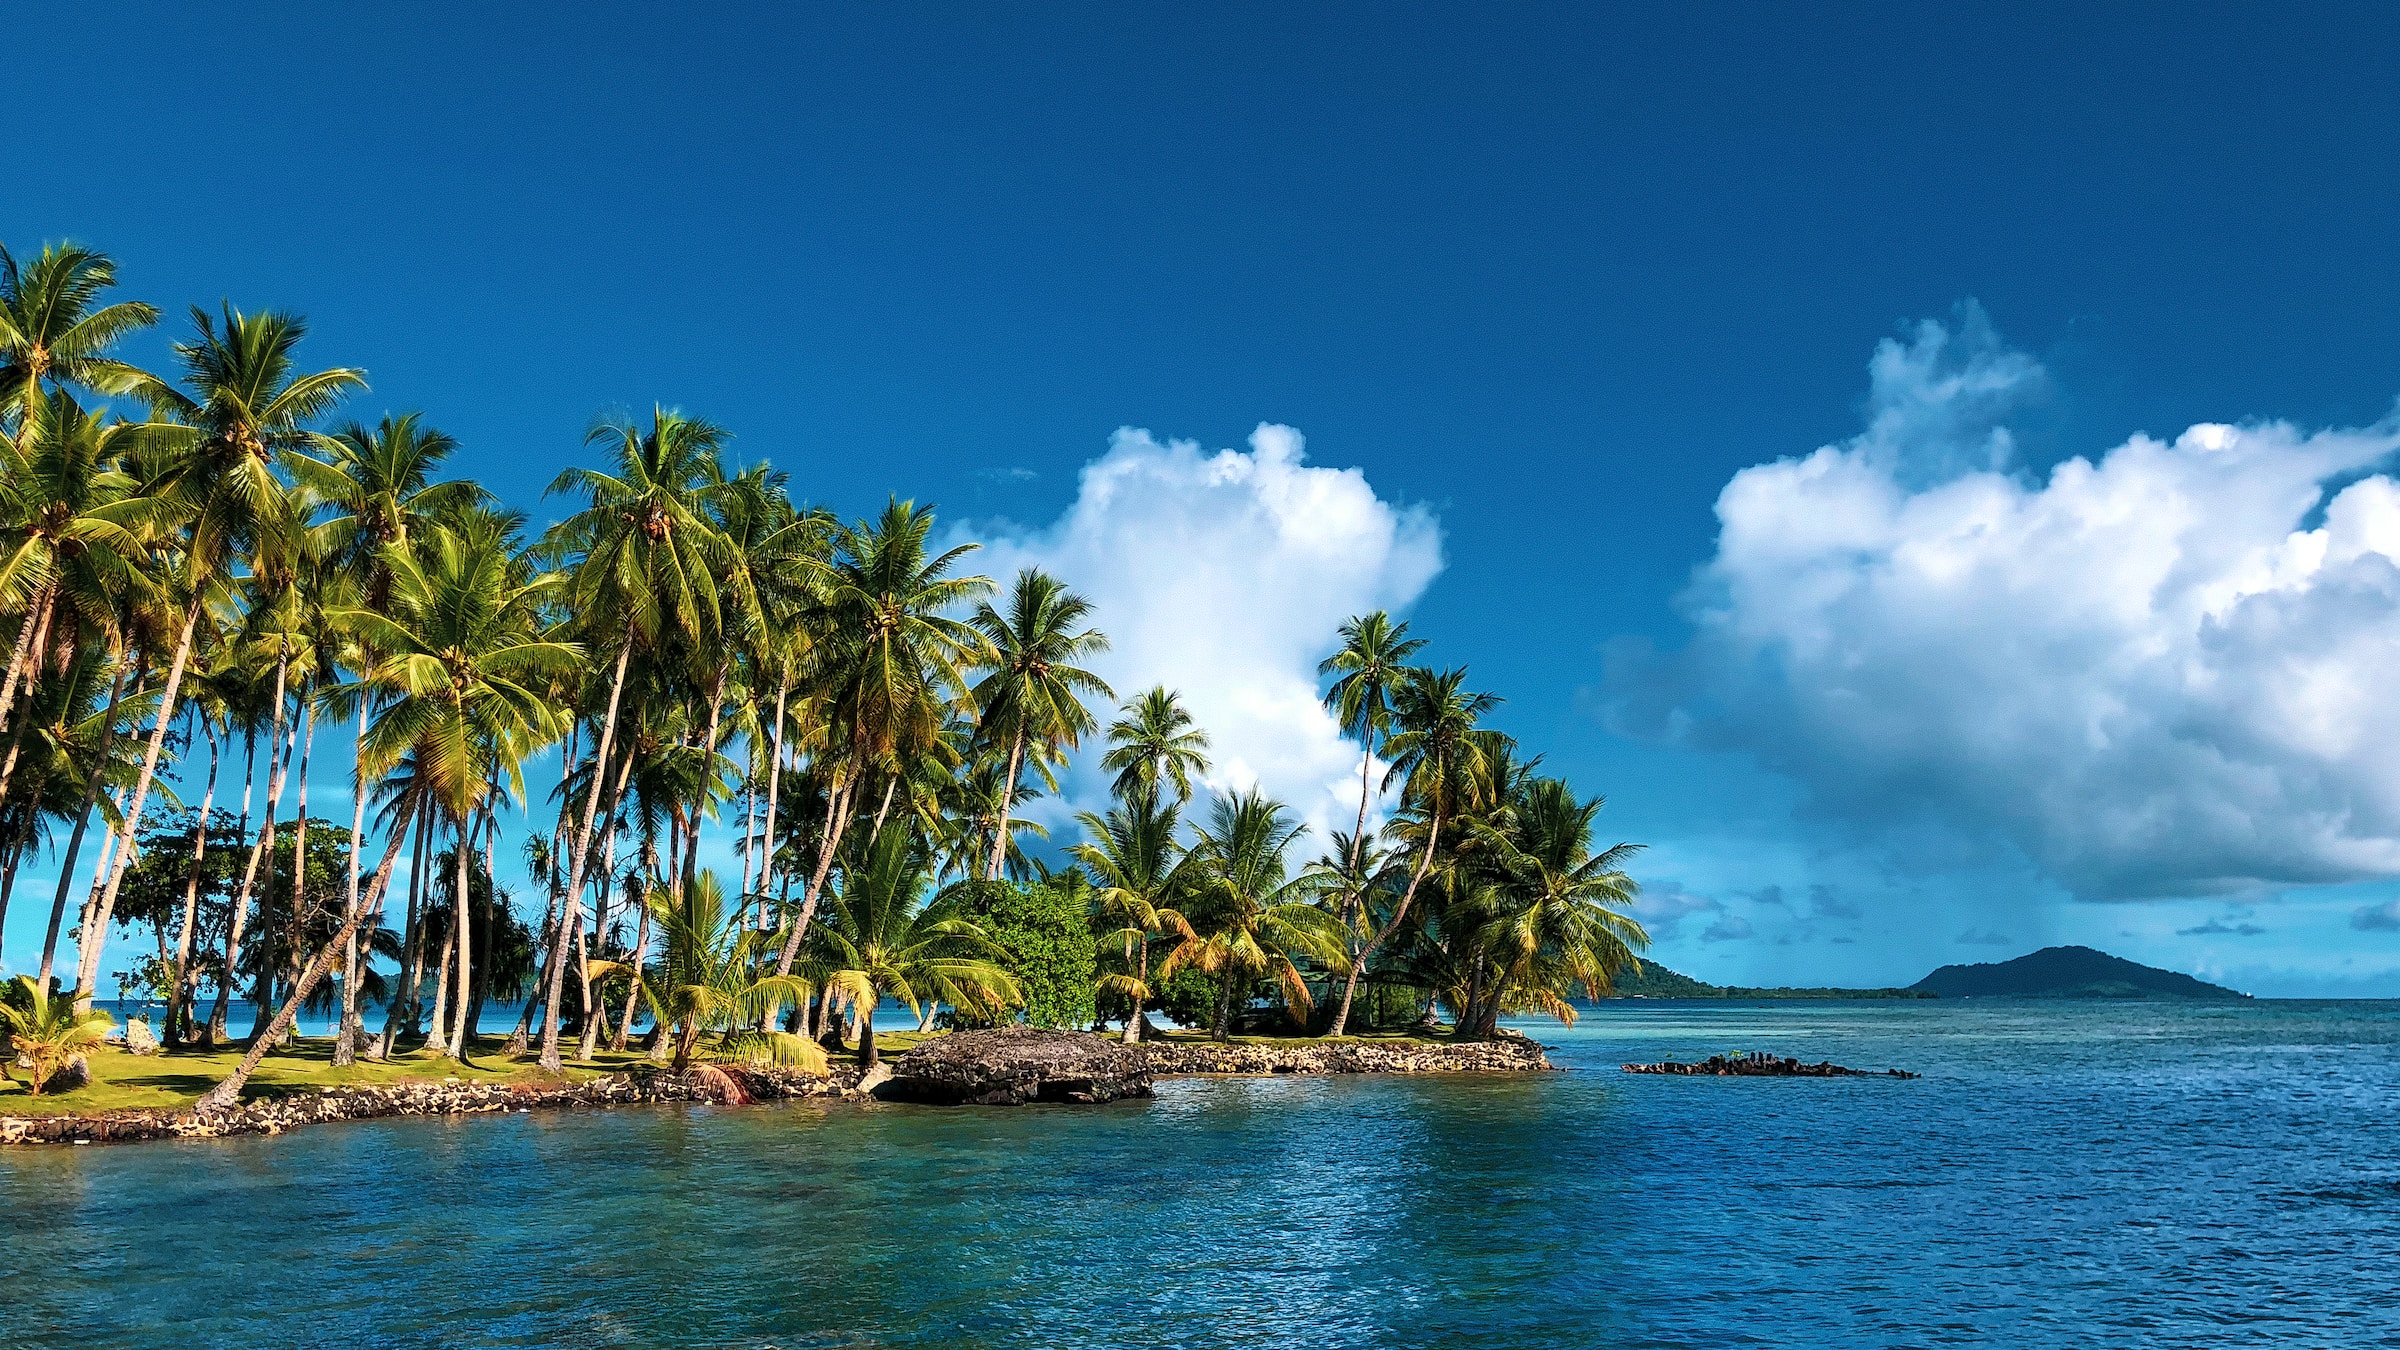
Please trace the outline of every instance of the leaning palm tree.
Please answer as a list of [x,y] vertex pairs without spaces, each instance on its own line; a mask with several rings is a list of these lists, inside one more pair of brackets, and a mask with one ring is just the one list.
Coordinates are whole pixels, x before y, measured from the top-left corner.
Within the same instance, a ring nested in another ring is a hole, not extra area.
[[78,1009],[70,999],[52,998],[45,986],[30,976],[19,975],[0,998],[0,1067],[21,1057],[31,1065],[30,1094],[38,1096],[61,1067],[77,1053],[100,1045],[114,1027],[112,1017],[100,1009]]
[[856,1002],[860,1024],[859,1060],[870,1069],[880,1062],[874,1034],[874,1006],[881,997],[894,997],[925,1020],[937,1003],[991,1017],[1020,1002],[1023,994],[1015,978],[996,963],[1003,954],[975,923],[924,897],[931,870],[930,856],[912,830],[894,828],[880,834],[862,865],[845,872],[842,886],[813,935],[815,965],[826,973],[827,982]]
[[1194,934],[1189,921],[1176,907],[1196,888],[1199,868],[1176,840],[1179,816],[1175,806],[1164,804],[1154,789],[1137,789],[1122,806],[1103,817],[1086,811],[1077,818],[1087,839],[1070,850],[1095,883],[1094,899],[1101,914],[1119,925],[1104,938],[1123,944],[1126,970],[1102,978],[1102,988],[1131,1000],[1122,1038],[1128,1045],[1141,1039],[1145,1004],[1154,994],[1150,984],[1149,947],[1154,935],[1185,939]]
[[1343,1036],[1364,965],[1404,922],[1414,898],[1432,867],[1445,823],[1488,792],[1498,756],[1490,734],[1480,730],[1478,721],[1501,701],[1495,695],[1466,691],[1463,669],[1440,673],[1412,668],[1398,690],[1393,711],[1398,730],[1386,745],[1392,763],[1385,779],[1404,778],[1404,796],[1422,808],[1427,820],[1422,850],[1398,905],[1378,932],[1351,956],[1343,1000],[1327,1034]]
[[1594,851],[1591,831],[1604,799],[1578,800],[1565,781],[1535,778],[1509,811],[1509,827],[1493,839],[1495,882],[1476,904],[1470,946],[1480,963],[1458,1014],[1462,1033],[1490,1037],[1502,1012],[1539,1010],[1572,1024],[1576,1015],[1565,996],[1578,986],[1590,997],[1605,997],[1617,972],[1639,965],[1634,950],[1647,945],[1647,933],[1628,912],[1640,888],[1623,867],[1644,846],[1625,843]]
[[[367,679],[391,693],[359,745],[359,782],[378,780],[405,762],[410,767],[412,790],[449,817],[458,838],[456,895],[468,895],[465,873],[473,823],[497,783],[522,796],[521,762],[557,736],[559,715],[542,695],[546,677],[583,659],[577,647],[543,638],[537,627],[548,580],[532,576],[499,534],[464,521],[459,529],[441,528],[410,550],[388,549],[393,582],[391,614],[353,609],[331,617],[382,654]],[[283,1004],[232,1074],[210,1090],[196,1110],[229,1108],[266,1052],[288,1028],[367,914],[378,912],[401,847],[420,812],[401,809],[370,887],[349,902],[342,927],[300,973]],[[464,1011],[456,1052],[464,1053]]]
[[1106,729],[1110,745],[1101,767],[1116,774],[1111,790],[1118,798],[1131,801],[1143,790],[1158,792],[1171,782],[1178,804],[1190,800],[1192,775],[1206,773],[1211,765],[1206,753],[1211,741],[1206,732],[1198,728],[1176,692],[1157,685],[1123,704],[1120,718]]
[[[562,472],[550,491],[582,493],[589,505],[554,529],[544,548],[572,561],[562,601],[601,645],[616,649],[605,712],[598,727],[594,763],[610,763],[628,668],[637,644],[654,652],[675,641],[688,646],[715,642],[721,633],[718,575],[725,542],[711,520],[711,508],[725,481],[719,457],[726,434],[714,424],[656,407],[647,428],[629,419],[604,420],[589,433],[586,442],[610,447],[612,472],[580,467]],[[559,1010],[570,934],[577,931],[604,774],[593,774],[572,845],[560,922],[550,935],[539,1063],[555,1073],[563,1063],[558,1047]]]
[[[1087,624],[1091,603],[1045,572],[1027,568],[1017,575],[1005,614],[986,602],[970,621],[989,646],[988,671],[973,691],[991,744],[1009,746],[1004,784],[1015,787],[1029,743],[1052,756],[1074,747],[1095,722],[1083,702],[1084,696],[1112,697],[1110,687],[1096,675],[1071,664],[1108,649],[1107,636]],[[988,862],[986,880],[997,880],[1001,872],[1008,815],[1005,800],[999,830]]]
[[1217,799],[1193,849],[1199,876],[1185,910],[1190,928],[1162,962],[1162,976],[1189,965],[1219,978],[1219,1001],[1210,1034],[1224,1040],[1237,994],[1265,977],[1276,981],[1296,1021],[1314,1004],[1295,957],[1337,966],[1343,957],[1338,924],[1313,902],[1320,879],[1312,869],[1292,874],[1286,858],[1307,827],[1290,819],[1288,807],[1253,790],[1232,799]]
[[[775,1062],[822,1075],[828,1067],[822,1050],[802,1036],[757,1028],[770,1025],[781,1008],[798,1004],[810,996],[808,982],[789,975],[757,974],[769,935],[741,925],[739,907],[729,905],[714,871],[703,870],[681,887],[654,895],[653,914],[664,941],[657,969],[641,976],[638,987],[657,1025],[670,1036],[674,1072],[685,1072],[708,1036],[714,1055],[754,1062]],[[595,977],[615,972],[614,965],[594,963]]]
[[977,630],[947,612],[984,595],[992,585],[986,577],[953,573],[977,545],[961,545],[937,554],[928,547],[935,517],[897,499],[874,522],[860,522],[837,531],[812,618],[821,643],[815,662],[825,684],[829,774],[826,825],[819,833],[817,861],[780,951],[777,970],[788,974],[804,943],[849,822],[859,813],[861,781],[873,765],[896,766],[929,749],[942,737],[954,711],[967,700],[965,670],[985,653]]

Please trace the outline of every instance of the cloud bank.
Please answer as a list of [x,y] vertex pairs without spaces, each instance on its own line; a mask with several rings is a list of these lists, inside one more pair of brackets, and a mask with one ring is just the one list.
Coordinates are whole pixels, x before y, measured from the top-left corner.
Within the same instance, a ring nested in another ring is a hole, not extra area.
[[2005,347],[1971,305],[1952,326],[1928,322],[1876,352],[1865,429],[1857,438],[1738,472],[1718,497],[1718,547],[1684,600],[1696,639],[1667,657],[1622,652],[1612,664],[1610,718],[1622,730],[1748,753],[1811,789],[1811,810],[1874,831],[1936,830],[2017,848],[2075,894],[2094,899],[2233,893],[2270,886],[2400,877],[2400,702],[2389,695],[2400,654],[2400,484],[2375,470],[2400,444],[2396,425],[2312,432],[2275,422],[2195,425],[2169,441],[2138,435],[2095,459],[2072,458],[2040,475],[2021,468],[2005,422],[2046,380],[2037,361]]
[[[979,524],[987,545],[975,566],[1003,581],[1021,567],[1037,566],[1061,576],[1091,599],[1113,649],[1092,663],[1123,699],[1156,683],[1176,689],[1213,741],[1211,786],[1240,789],[1255,785],[1290,804],[1312,826],[1310,849],[1324,846],[1326,828],[1351,829],[1358,799],[1358,752],[1320,705],[1315,665],[1337,646],[1337,627],[1350,616],[1379,608],[1401,610],[1419,597],[1443,565],[1441,529],[1430,512],[1381,499],[1361,471],[1309,465],[1298,430],[1262,423],[1242,450],[1207,451],[1192,441],[1160,441],[1144,430],[1119,429],[1105,454],[1081,470],[1077,498],[1055,522],[1037,531]],[[1107,797],[1094,753],[1080,756],[1067,795],[1078,808],[1098,808]],[[1039,813],[1055,824],[1062,811]]]

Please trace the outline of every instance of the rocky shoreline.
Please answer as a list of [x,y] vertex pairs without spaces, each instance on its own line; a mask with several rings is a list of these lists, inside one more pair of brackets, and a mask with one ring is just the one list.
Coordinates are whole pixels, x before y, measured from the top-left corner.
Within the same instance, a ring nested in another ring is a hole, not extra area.
[[1829,1061],[1806,1063],[1793,1058],[1758,1054],[1716,1055],[1699,1062],[1667,1061],[1645,1064],[1628,1063],[1621,1066],[1626,1073],[1684,1076],[1744,1076],[1825,1078],[1838,1077],[1887,1077],[1901,1079],[1915,1079],[1921,1075],[1903,1070],[1863,1070],[1834,1064]]
[[684,1074],[646,1068],[553,1086],[449,1080],[323,1089],[258,1098],[221,1114],[129,1109],[81,1115],[0,1116],[0,1145],[111,1143],[279,1134],[309,1124],[406,1116],[492,1114],[674,1103],[744,1104],[757,1101],[854,1096],[864,1087],[879,1099],[944,1104],[1012,1105],[1043,1101],[1088,1103],[1150,1096],[1152,1079],[1176,1076],[1479,1073],[1554,1071],[1537,1043],[1509,1032],[1491,1042],[1350,1042],[1277,1045],[1162,1041],[1127,1047],[1111,1036],[1012,1029],[944,1037],[896,1058],[863,1085],[856,1065],[836,1064],[828,1077],[764,1067],[701,1065]]

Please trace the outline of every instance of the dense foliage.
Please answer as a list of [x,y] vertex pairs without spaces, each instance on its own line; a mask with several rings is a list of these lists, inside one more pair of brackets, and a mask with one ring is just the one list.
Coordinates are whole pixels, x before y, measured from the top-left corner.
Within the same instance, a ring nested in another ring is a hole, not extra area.
[[[259,1007],[244,1063],[203,1105],[225,1105],[307,1006],[333,1013],[336,1063],[408,1050],[467,1058],[485,1002],[525,1002],[511,1046],[552,1068],[645,1033],[663,1059],[726,1053],[807,1061],[798,1038],[874,1051],[874,1006],[896,999],[921,1019],[1084,1026],[1105,1010],[1138,1036],[1149,1010],[1223,1034],[1250,1025],[1330,1032],[1416,1021],[1436,1000],[1465,1035],[1605,989],[1644,940],[1628,915],[1630,846],[1594,847],[1596,800],[1578,797],[1487,723],[1500,700],[1418,660],[1425,643],[1381,612],[1345,624],[1324,667],[1327,707],[1360,748],[1356,819],[1320,842],[1282,801],[1212,777],[1208,733],[1171,688],[1113,691],[1091,667],[1108,649],[1100,615],[1064,581],[1032,569],[997,583],[913,501],[849,521],[807,505],[781,470],[731,461],[728,430],[668,407],[594,424],[581,463],[551,484],[563,517],[545,530],[446,468],[462,447],[417,413],[342,421],[366,374],[316,362],[295,314],[192,309],[164,374],[113,354],[160,311],[113,297],[117,270],[105,255],[67,244],[0,258],[0,714],[0,915],[43,928],[38,986],[90,1007],[105,932],[146,928],[155,948],[126,979],[164,992],[168,1041],[222,1043],[234,991]],[[1111,800],[1058,842],[1026,815],[1089,742]],[[15,881],[36,857],[53,862],[56,893],[26,905]],[[700,868],[703,839],[729,844],[738,875]],[[347,823],[311,815],[310,787],[349,804]],[[504,855],[530,880],[518,895],[497,883]],[[526,779],[535,762],[564,765],[554,788]]]

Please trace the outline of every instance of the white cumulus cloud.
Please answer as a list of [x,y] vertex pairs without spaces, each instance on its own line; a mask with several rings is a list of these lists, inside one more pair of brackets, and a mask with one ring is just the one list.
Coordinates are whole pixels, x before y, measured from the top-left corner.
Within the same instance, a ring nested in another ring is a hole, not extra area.
[[[1442,566],[1441,530],[1429,511],[1381,499],[1360,469],[1309,465],[1298,430],[1264,423],[1249,437],[1249,449],[1208,451],[1192,441],[1155,439],[1147,430],[1119,429],[1105,454],[1083,467],[1076,499],[1053,524],[1033,530],[978,525],[986,546],[973,565],[1003,581],[1021,567],[1037,566],[1060,576],[1092,600],[1112,649],[1091,664],[1123,698],[1160,683],[1177,690],[1213,741],[1211,785],[1240,789],[1255,785],[1288,803],[1312,826],[1311,848],[1323,846],[1327,827],[1351,829],[1358,792],[1358,751],[1322,707],[1315,666],[1338,645],[1337,628],[1347,617],[1376,609],[1402,610],[1420,596]],[[1098,808],[1106,799],[1095,748],[1088,745],[1066,787],[1074,807]]]
[[2400,874],[2400,698],[2400,484],[2375,470],[2400,444],[2400,427],[2309,431],[2274,422],[2198,425],[2167,441],[2139,434],[2096,458],[2072,458],[2039,475],[2019,467],[2004,420],[2045,378],[2039,363],[2002,345],[1972,306],[1955,327],[1928,323],[1876,353],[1866,432],[1848,441],[1738,472],[1720,494],[1718,548],[1686,599],[1698,636],[1672,657],[1620,662],[1614,678],[1619,725],[1752,754],[1811,788],[1812,810],[1873,827],[1926,823],[2012,844],[2087,899],[2202,894]]

